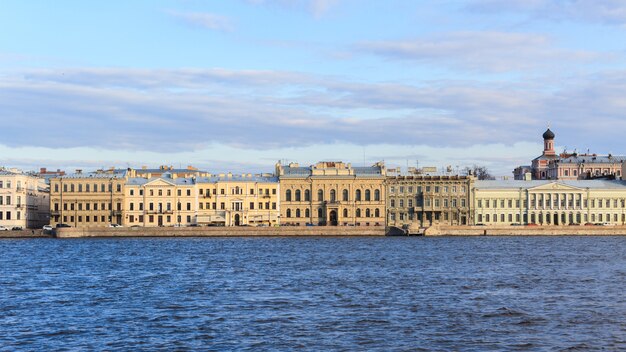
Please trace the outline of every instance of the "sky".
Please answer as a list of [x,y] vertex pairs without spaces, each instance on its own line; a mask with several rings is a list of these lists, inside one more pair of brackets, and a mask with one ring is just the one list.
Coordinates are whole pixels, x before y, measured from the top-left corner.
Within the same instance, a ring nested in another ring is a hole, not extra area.
[[485,166],[495,175],[508,177],[516,166],[526,165],[543,151],[541,136],[548,126],[556,133],[556,150],[626,155],[626,0],[385,0],[182,0],[86,1],[0,0],[0,165],[30,170],[42,167],[67,170],[170,165],[177,167],[192,165],[211,172],[273,172],[277,160],[308,165],[324,160],[340,160],[361,166],[384,160],[387,167],[431,166],[461,168],[475,164]]

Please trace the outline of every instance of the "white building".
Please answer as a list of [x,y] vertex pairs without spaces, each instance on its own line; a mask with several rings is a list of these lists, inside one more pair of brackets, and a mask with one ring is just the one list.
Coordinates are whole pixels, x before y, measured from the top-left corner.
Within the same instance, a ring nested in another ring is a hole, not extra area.
[[2,169],[0,171],[0,225],[10,228],[16,227],[29,228],[39,228],[49,223],[49,211],[50,207],[49,192],[49,188],[46,184],[44,179],[31,174],[27,174],[15,169]]

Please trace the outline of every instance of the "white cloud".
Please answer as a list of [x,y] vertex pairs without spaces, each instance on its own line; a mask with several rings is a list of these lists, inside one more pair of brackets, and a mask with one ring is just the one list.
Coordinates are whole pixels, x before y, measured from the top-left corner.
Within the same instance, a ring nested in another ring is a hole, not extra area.
[[584,21],[614,25],[626,25],[626,3],[622,0],[509,0],[505,1],[497,0],[471,0],[468,5],[468,8],[473,11],[488,12],[492,13],[496,12],[509,12],[526,13],[537,18],[555,20],[569,20]]
[[212,13],[196,12],[183,12],[169,11],[168,13],[172,16],[190,25],[217,31],[228,32],[233,31],[234,27],[230,18]]
[[441,66],[440,65],[485,72],[502,72],[531,70],[554,67],[561,67],[566,64],[575,64],[596,62],[600,60],[607,60],[611,56],[592,52],[568,50],[557,48],[551,39],[547,35],[522,33],[500,32],[457,32],[446,33],[410,40],[364,42],[356,45],[356,50],[390,59]]

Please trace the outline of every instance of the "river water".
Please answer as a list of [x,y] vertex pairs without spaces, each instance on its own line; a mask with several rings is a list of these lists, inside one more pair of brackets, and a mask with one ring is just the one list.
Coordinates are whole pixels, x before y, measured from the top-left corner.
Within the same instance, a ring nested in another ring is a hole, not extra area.
[[431,238],[268,238],[59,239],[0,240],[0,351],[152,350],[327,351],[445,351],[456,350],[481,351],[626,350],[626,237],[453,237]]

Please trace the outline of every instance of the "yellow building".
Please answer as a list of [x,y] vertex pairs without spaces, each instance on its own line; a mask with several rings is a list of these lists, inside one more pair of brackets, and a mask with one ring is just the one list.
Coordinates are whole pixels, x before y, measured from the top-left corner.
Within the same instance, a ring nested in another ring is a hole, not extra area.
[[407,176],[387,176],[387,200],[388,214],[387,225],[405,228],[426,227],[437,225],[464,225],[471,224],[473,216],[471,209],[471,190],[474,180],[473,176],[443,175],[411,175]]
[[[146,178],[142,177],[129,177],[125,186],[124,226],[156,227],[161,226],[188,226],[196,223],[197,213],[197,189],[194,177],[190,178],[179,178],[176,173],[172,174],[167,172],[159,174],[159,177]],[[135,170],[131,170],[130,176],[136,176]]]
[[341,162],[320,162],[308,167],[300,167],[296,162],[286,165],[276,164],[276,172],[280,181],[280,209],[281,225],[289,225],[302,226],[309,225],[354,226],[385,226],[385,188],[384,184],[386,171],[383,163],[377,163],[370,167],[357,167]]
[[76,227],[100,227],[112,224],[123,224],[124,187],[126,171],[110,169],[106,171],[101,170],[93,173],[84,173],[78,169],[76,173],[50,179],[50,223],[54,226],[61,223]]
[[15,227],[26,228],[40,228],[44,225],[48,224],[49,218],[49,188],[45,183],[44,179],[32,174],[27,174],[15,169],[0,169],[0,225],[10,229]]
[[198,196],[198,223],[202,225],[239,226],[243,225],[256,226],[273,226],[279,224],[279,186],[278,179],[272,175],[254,175],[250,174],[236,175],[230,173],[206,177],[197,178]]
[[529,181],[507,180],[505,181],[476,181],[473,193],[476,224],[493,225],[531,224],[546,225],[567,225],[592,223],[622,225],[626,223],[626,181],[589,180],[543,181]]

